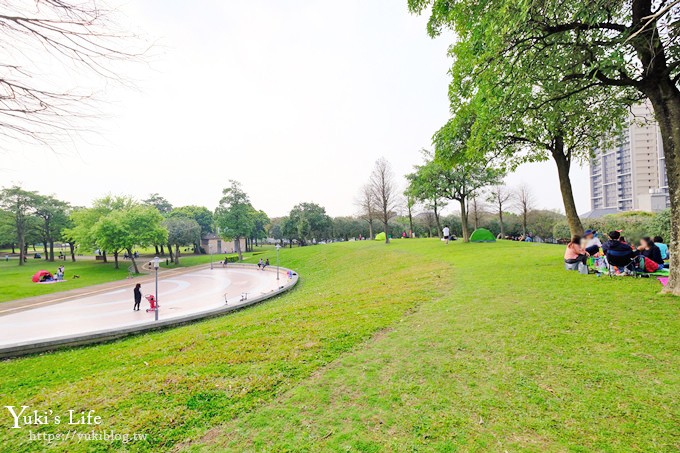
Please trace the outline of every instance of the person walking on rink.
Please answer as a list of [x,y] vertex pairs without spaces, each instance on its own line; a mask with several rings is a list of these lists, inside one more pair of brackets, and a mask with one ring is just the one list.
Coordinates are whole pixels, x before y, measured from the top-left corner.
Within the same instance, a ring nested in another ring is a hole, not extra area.
[[141,284],[137,283],[135,287],[133,293],[134,291],[134,304],[133,311],[139,311],[140,309],[140,305],[142,297],[141,288]]
[[447,245],[449,242],[450,233],[450,229],[448,225],[445,225],[443,229],[443,235],[446,242]]

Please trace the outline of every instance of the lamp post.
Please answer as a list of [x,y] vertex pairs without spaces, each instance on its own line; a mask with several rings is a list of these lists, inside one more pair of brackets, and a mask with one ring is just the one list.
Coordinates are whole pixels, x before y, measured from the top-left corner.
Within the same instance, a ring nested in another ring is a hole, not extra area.
[[281,247],[280,244],[278,244],[276,245],[277,257],[277,282],[279,279],[279,268],[280,270],[279,261],[279,252]]
[[158,272],[160,263],[160,259],[157,255],[153,260],[153,264],[155,271],[155,302],[156,300],[155,307],[155,321],[159,320],[158,319],[158,306],[159,308],[158,301]]

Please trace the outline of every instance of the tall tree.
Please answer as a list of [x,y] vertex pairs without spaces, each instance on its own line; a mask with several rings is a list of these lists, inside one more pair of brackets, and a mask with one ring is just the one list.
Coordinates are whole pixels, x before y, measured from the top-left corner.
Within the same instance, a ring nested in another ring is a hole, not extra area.
[[[575,0],[518,2],[511,0],[492,0],[485,2],[474,0],[408,0],[411,10],[420,13],[432,5],[432,13],[428,26],[430,33],[436,36],[445,25],[458,31],[457,54],[477,52],[475,67],[476,75],[501,67],[506,75],[500,82],[507,87],[518,79],[538,76],[547,83],[561,84],[563,88],[541,101],[547,105],[589,92],[608,93],[610,89],[628,88],[650,101],[659,125],[663,144],[673,220],[671,250],[680,246],[680,87],[680,35],[677,31],[680,3],[676,1],[654,0],[633,0],[622,2],[582,2]],[[672,264],[667,290],[680,295],[680,266]]]
[[442,231],[440,217],[441,210],[445,207],[446,203],[443,196],[445,189],[441,184],[444,180],[443,176],[448,170],[441,165],[441,163],[435,160],[431,152],[423,149],[422,153],[424,160],[424,164],[415,166],[415,172],[405,175],[409,184],[406,191],[427,208],[432,209],[438,234],[441,238]]
[[361,189],[359,196],[358,205],[360,209],[359,217],[367,222],[369,229],[369,239],[373,239],[374,235],[374,222],[378,217],[376,201],[374,195],[371,185],[366,183]]
[[9,246],[12,250],[12,254],[16,253],[15,252],[17,237],[14,226],[14,217],[11,212],[1,209],[0,210],[0,246]]
[[200,241],[201,229],[200,225],[193,219],[178,217],[173,218],[168,218],[163,221],[163,226],[168,230],[167,241],[169,247],[174,246],[175,248],[174,261],[176,265],[180,265],[180,247],[194,244],[198,241]]
[[243,251],[241,250],[240,239],[248,237],[253,228],[253,215],[254,209],[251,204],[248,196],[243,190],[239,182],[230,179],[230,186],[223,190],[223,196],[215,213],[215,220],[224,238],[234,239],[239,260],[243,259]]
[[0,208],[10,213],[12,217],[12,221],[16,238],[16,242],[19,249],[19,265],[23,267],[26,255],[26,238],[28,231],[30,217],[34,214],[38,196],[37,192],[25,190],[19,186],[13,186],[0,190]]
[[69,212],[70,206],[66,202],[59,200],[52,196],[38,196],[36,200],[35,210],[35,214],[40,220],[40,231],[44,245],[45,259],[54,263],[54,242],[62,237],[62,231],[69,226]]
[[407,210],[407,215],[409,223],[409,238],[413,235],[414,228],[413,215],[413,211],[416,204],[416,198],[412,195],[408,189],[404,193],[405,201],[406,201],[405,205]]
[[[460,207],[460,212],[463,241],[468,242],[470,237],[469,224],[468,204],[471,199],[475,198],[479,190],[489,185],[497,183],[499,176],[498,170],[488,167],[483,164],[472,162],[458,164],[453,164],[449,173],[445,175],[446,191],[446,198],[458,202]],[[479,212],[476,208],[474,212]]]
[[522,232],[523,236],[527,235],[528,216],[534,206],[534,197],[529,186],[526,184],[522,184],[515,190],[515,203],[522,220]]
[[284,217],[281,221],[282,235],[288,240],[289,244],[289,248],[292,248],[293,241],[298,238],[298,229],[295,220],[288,217]]
[[309,202],[304,202],[293,207],[289,214],[288,219],[297,231],[297,238],[304,246],[308,240],[322,240],[328,237],[332,224],[331,218],[326,213],[325,208],[315,203]]
[[114,211],[120,211],[129,209],[137,203],[131,197],[123,196],[113,196],[109,195],[95,200],[94,201],[91,208],[76,209],[71,213],[72,227],[65,230],[65,234],[69,235],[80,246],[93,250],[99,248],[102,253],[104,262],[108,261],[106,248],[97,243],[97,238],[94,233],[94,227],[99,220]]
[[480,199],[480,194],[476,194],[468,199],[468,216],[471,215],[472,217],[472,221],[473,229],[479,228],[482,220],[482,216],[486,213],[486,208]]
[[390,239],[389,220],[396,215],[397,200],[398,192],[394,180],[394,175],[390,163],[384,158],[380,158],[375,163],[374,168],[371,174],[369,183],[385,230],[385,242],[389,243]]
[[149,194],[149,197],[142,202],[145,204],[151,206],[157,209],[161,214],[165,215],[172,211],[173,207],[171,203],[168,200],[157,193]]
[[[161,215],[166,216],[172,211],[173,207],[171,203],[168,200],[157,193],[151,193],[147,199],[143,200],[143,203],[146,205],[151,206],[157,209]],[[164,244],[154,244],[156,255],[164,256]],[[170,249],[171,260],[172,258],[172,253]],[[199,240],[200,243],[200,237]]]
[[470,148],[474,149],[473,132],[478,123],[476,113],[472,110],[462,110],[434,135],[435,159],[444,170],[440,175],[441,180],[442,196],[447,199],[458,201],[460,208],[462,235],[465,243],[469,241],[468,202],[478,196],[481,189],[490,185],[498,184],[504,173],[504,168],[496,165],[496,154],[470,152]]
[[512,198],[512,192],[507,189],[504,185],[499,184],[492,186],[487,197],[487,201],[493,204],[499,217],[500,234],[503,239],[505,236],[505,227],[503,217],[504,209],[507,209],[508,204]]
[[134,256],[133,248],[137,246],[142,247],[147,247],[156,244],[167,242],[168,231],[162,226],[163,216],[154,208],[141,205],[135,205],[130,208],[123,211],[122,221],[126,230],[125,240],[123,243],[123,247],[129,254],[135,274],[139,273],[138,265]]
[[250,233],[249,239],[250,237],[251,251],[254,242],[256,246],[258,240],[266,239],[267,235],[267,231],[266,228],[270,221],[269,217],[267,215],[264,211],[260,210],[253,210],[252,215],[252,220],[253,227]]
[[[201,227],[201,236],[210,234],[215,232],[215,219],[213,213],[205,207],[201,206],[190,205],[188,206],[184,206],[172,209],[166,216],[169,218],[174,218],[181,217],[195,220]],[[201,253],[200,242],[200,238],[194,245],[194,248],[197,253]],[[172,253],[170,250],[170,258],[172,261]]]

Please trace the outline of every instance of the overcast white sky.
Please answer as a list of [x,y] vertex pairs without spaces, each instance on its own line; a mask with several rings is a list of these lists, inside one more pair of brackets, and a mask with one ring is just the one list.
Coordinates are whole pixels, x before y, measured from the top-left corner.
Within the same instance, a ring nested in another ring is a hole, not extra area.
[[[109,87],[101,108],[109,117],[98,122],[103,130],[99,138],[66,143],[58,154],[49,149],[13,143],[0,152],[0,186],[19,182],[27,188],[56,195],[80,206],[108,193],[132,195],[141,199],[156,191],[176,205],[195,204],[215,208],[229,179],[241,181],[255,207],[273,216],[285,215],[297,202],[312,201],[324,205],[331,216],[355,214],[354,201],[361,185],[367,180],[374,160],[384,155],[392,164],[399,179],[421,160],[419,149],[430,147],[432,134],[448,120],[447,71],[451,63],[446,54],[451,35],[433,41],[426,35],[425,17],[410,16],[404,0],[339,1],[303,0],[284,2],[274,0],[177,2],[146,0],[133,2],[123,7],[132,27],[163,45],[157,48],[152,66],[135,68],[138,91]],[[525,166],[507,179],[510,186],[525,181],[533,188],[538,207],[562,209],[555,167],[553,162]],[[589,210],[587,172],[575,167],[572,175],[579,213]]]

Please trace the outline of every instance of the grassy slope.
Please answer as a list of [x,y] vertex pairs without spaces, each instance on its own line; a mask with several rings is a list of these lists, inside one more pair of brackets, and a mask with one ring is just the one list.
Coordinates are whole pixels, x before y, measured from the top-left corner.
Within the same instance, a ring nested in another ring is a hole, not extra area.
[[[348,246],[314,247],[281,251],[282,263],[300,271],[304,278],[292,293],[244,311],[178,329],[141,336],[113,343],[0,363],[0,406],[24,404],[61,413],[72,408],[77,410],[94,409],[104,420],[103,428],[123,433],[149,432],[151,442],[135,444],[135,449],[158,451],[190,438],[199,437],[213,425],[223,423],[250,410],[298,384],[312,373],[368,339],[378,331],[398,321],[407,310],[438,295],[438,288],[430,283],[432,273],[443,273],[436,262],[425,262],[416,273],[412,270],[413,257],[399,249],[369,248],[352,243]],[[25,431],[1,429],[0,446],[5,445],[16,451],[32,451],[37,444],[27,442]],[[88,443],[55,446],[58,451],[86,451]],[[64,428],[47,426],[44,432],[61,432]],[[375,269],[388,268],[390,275],[378,275]]]
[[[678,298],[657,295],[661,285],[653,280],[599,278],[565,272],[558,262],[562,248],[529,244],[502,243],[460,246],[446,252],[445,262],[455,264],[453,273],[446,272],[456,288],[444,298],[426,304],[387,334],[353,354],[346,356],[289,393],[222,428],[215,429],[202,441],[215,450],[350,450],[417,450],[548,451],[668,451],[680,448],[678,313]],[[443,252],[427,245],[426,256]],[[506,267],[491,263],[505,261]]]
[[[565,272],[559,263],[562,247],[515,243],[443,245],[437,241],[397,241],[389,247],[375,243],[338,244],[282,252],[282,263],[300,270],[304,280],[295,292],[249,310],[175,330],[138,337],[115,343],[0,363],[0,403],[64,409],[95,409],[104,419],[104,428],[120,432],[150,432],[152,441],[129,446],[134,450],[165,449],[191,438],[190,448],[221,450],[411,450],[577,450],[671,450],[680,447],[678,424],[679,367],[677,298],[659,295],[660,284],[651,280],[598,278]],[[35,449],[20,432],[0,430],[0,443],[16,451]],[[66,444],[57,449],[72,451],[85,450],[89,445]]]

